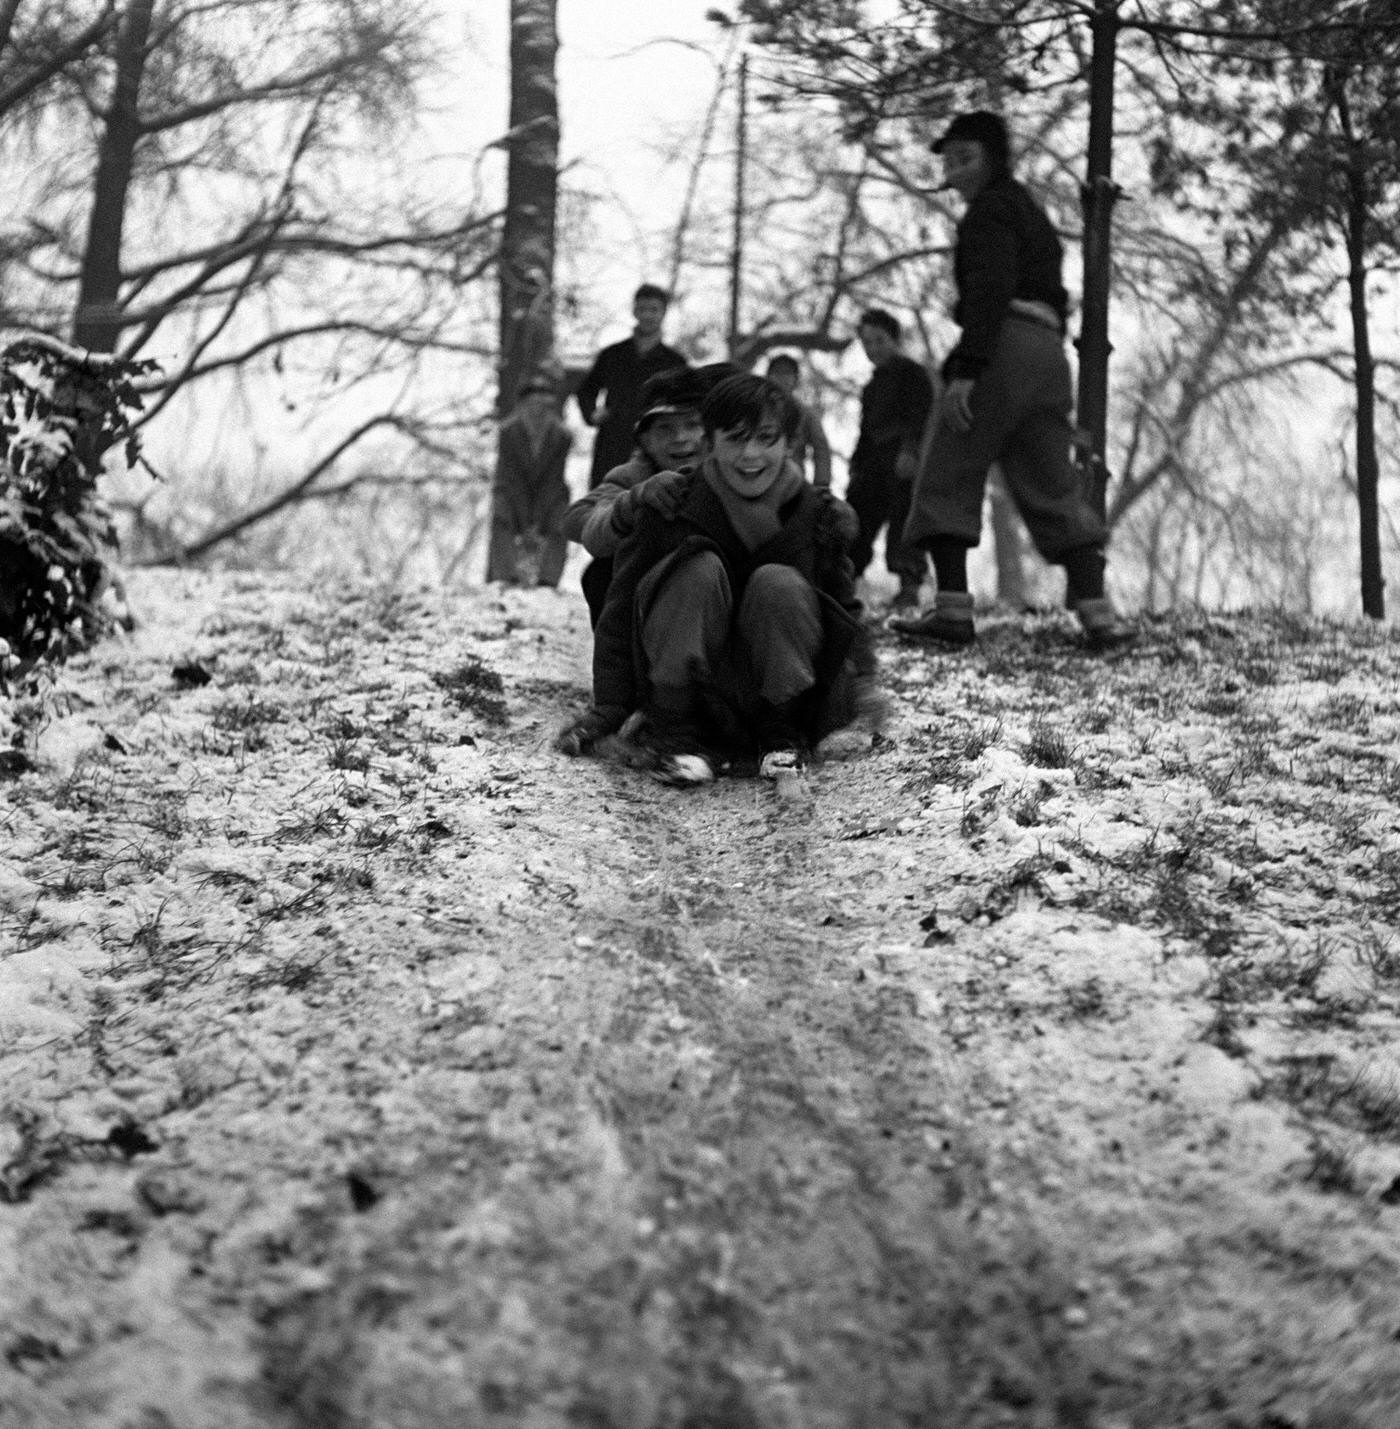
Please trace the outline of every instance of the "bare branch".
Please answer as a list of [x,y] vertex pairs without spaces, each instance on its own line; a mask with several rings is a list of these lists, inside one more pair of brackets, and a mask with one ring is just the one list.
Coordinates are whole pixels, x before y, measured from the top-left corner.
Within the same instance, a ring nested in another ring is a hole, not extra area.
[[[78,58],[98,42],[115,23],[117,0],[102,0],[102,9],[93,21],[45,58],[39,66],[0,89],[0,115],[6,114],[69,67]],[[18,0],[9,0],[6,13],[0,16],[6,36],[18,8]]]
[[183,547],[175,559],[180,562],[194,561],[216,546],[237,536],[302,499],[326,471],[330,470],[341,457],[371,432],[387,427],[395,430],[412,432],[412,425],[394,412],[375,414],[358,425],[308,470],[301,478],[271,498]]
[[[162,392],[215,373],[239,368],[265,353],[282,349],[304,339],[348,334],[373,338],[410,352],[427,351],[487,358],[494,350],[488,345],[454,341],[430,334],[418,334],[398,323],[391,326],[378,325],[361,320],[346,319],[326,321],[279,329],[241,347],[204,362],[192,361],[168,376],[138,385],[138,391]],[[153,409],[142,416],[144,422],[153,414]]]
[[[504,210],[496,210],[460,223],[418,231],[403,229],[388,233],[357,237],[310,225],[294,230],[289,225],[280,231],[273,244],[276,251],[291,254],[307,253],[354,257],[400,248],[415,249],[438,247],[499,223]],[[126,277],[132,281],[145,280],[179,268],[205,262],[229,249],[230,244],[242,246],[243,257],[258,242],[252,227],[260,220],[256,216],[245,224],[238,235],[197,248],[183,250],[144,264],[133,265],[126,270]]]
[[303,98],[319,84],[328,80],[340,78],[371,57],[371,50],[351,56],[336,56],[325,62],[257,85],[220,91],[200,101],[169,110],[157,116],[142,116],[140,127],[142,134],[152,135],[181,127],[235,107],[288,98]]

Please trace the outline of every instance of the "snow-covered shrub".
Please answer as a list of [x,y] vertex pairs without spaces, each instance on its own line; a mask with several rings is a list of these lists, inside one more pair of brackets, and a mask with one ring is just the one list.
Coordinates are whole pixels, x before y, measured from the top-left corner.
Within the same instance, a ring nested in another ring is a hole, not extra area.
[[134,381],[157,365],[90,353],[41,334],[23,334],[0,350],[0,596],[0,691],[10,676],[42,659],[60,659],[107,633],[115,617],[102,603],[117,542],[111,516],[96,488],[104,456],[113,446],[124,445],[127,462],[135,461],[139,445],[132,421],[142,405]]

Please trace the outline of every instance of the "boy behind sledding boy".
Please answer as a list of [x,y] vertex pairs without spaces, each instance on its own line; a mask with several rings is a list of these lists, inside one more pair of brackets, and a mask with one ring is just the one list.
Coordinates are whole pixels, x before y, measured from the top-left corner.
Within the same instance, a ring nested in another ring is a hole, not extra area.
[[634,429],[635,450],[628,460],[607,473],[605,478],[566,509],[559,527],[566,538],[582,544],[593,559],[582,573],[581,584],[593,626],[598,623],[613,570],[613,557],[626,536],[631,533],[642,505],[652,504],[662,511],[674,514],[676,493],[701,461],[703,434],[699,413],[701,401],[711,382],[702,372],[678,368],[649,378],[642,388],[642,410]]
[[787,393],[766,378],[745,374],[727,378],[712,389],[701,407],[706,456],[698,471],[688,479],[674,515],[645,506],[621,548],[594,640],[594,707],[559,737],[558,748],[579,755],[640,711],[643,717],[640,739],[655,758],[655,777],[677,787],[708,783],[727,759],[757,758],[765,778],[800,767],[819,740],[856,718],[858,691],[874,670],[847,548],[852,525],[849,509],[828,491],[808,485],[788,455],[800,415]]

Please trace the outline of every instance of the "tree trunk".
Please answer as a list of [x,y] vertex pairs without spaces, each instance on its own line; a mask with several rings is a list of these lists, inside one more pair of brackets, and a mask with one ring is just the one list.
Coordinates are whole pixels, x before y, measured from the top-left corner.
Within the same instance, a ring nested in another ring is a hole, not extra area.
[[1352,127],[1343,78],[1336,84],[1336,101],[1347,149],[1345,172],[1345,233],[1348,262],[1348,282],[1354,358],[1356,405],[1356,472],[1359,524],[1361,604],[1364,615],[1380,621],[1385,616],[1385,604],[1379,520],[1379,460],[1377,451],[1375,362],[1371,346],[1366,291],[1369,194],[1365,143]]
[[747,153],[747,84],[748,54],[741,48],[738,61],[736,104],[736,135],[728,327],[728,354],[731,361],[736,360],[740,344],[741,299],[743,279],[745,224],[745,188]]
[[555,62],[558,46],[555,0],[511,0],[511,90],[509,123],[506,209],[499,268],[500,307],[498,413],[503,416],[513,408],[523,379],[551,360],[553,341],[553,297],[559,125]]
[[104,115],[89,225],[81,264],[79,290],[72,333],[75,344],[99,352],[114,352],[121,332],[120,308],[121,258],[126,203],[132,177],[136,147],[141,133],[139,103],[155,0],[128,0],[117,33],[116,72],[111,100]]
[[1362,607],[1364,615],[1379,620],[1385,617],[1385,604],[1379,523],[1379,463],[1375,428],[1376,411],[1375,363],[1371,350],[1365,290],[1366,272],[1363,255],[1357,253],[1350,264],[1348,277],[1355,358],[1355,380],[1357,409],[1356,454],[1360,550],[1360,574]]
[[1111,241],[1112,211],[1120,192],[1112,177],[1116,44],[1119,25],[1118,0],[1095,0],[1091,26],[1092,38],[1089,129],[1086,178],[1081,195],[1083,215],[1083,288],[1079,361],[1078,423],[1091,440],[1092,499],[1101,516],[1105,515],[1107,482],[1106,441],[1110,345],[1108,319],[1111,274]]

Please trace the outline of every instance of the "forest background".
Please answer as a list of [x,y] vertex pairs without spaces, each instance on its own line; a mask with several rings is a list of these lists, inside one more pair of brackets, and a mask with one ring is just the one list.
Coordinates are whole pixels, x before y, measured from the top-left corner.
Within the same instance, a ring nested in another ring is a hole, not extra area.
[[[1108,320],[1103,438],[1117,590],[1128,606],[1268,605],[1379,616],[1400,543],[1396,527],[1396,181],[1400,174],[1400,6],[1368,0],[1321,4],[1096,0],[804,0],[751,0],[724,10],[682,0],[635,5],[563,0],[5,0],[0,5],[0,134],[12,202],[0,236],[0,320],[161,365],[144,392],[144,464],[109,484],[129,562],[201,561],[462,585],[478,581],[496,422],[502,402],[498,262],[507,225],[506,160],[525,140],[507,127],[512,86],[559,84],[552,280],[545,295],[555,361],[575,371],[601,343],[625,334],[630,289],[645,277],[675,290],[668,336],[697,360],[796,351],[839,454],[850,451],[865,363],[850,341],[858,312],[879,303],[908,322],[911,352],[934,365],[951,340],[949,250],[956,218],[927,143],[956,109],[980,104],[1007,112],[1019,141],[1019,168],[1061,226],[1082,321]],[[1054,599],[1056,589],[994,497],[979,587],[1017,604]],[[512,72],[509,35],[527,24],[556,33],[546,72]],[[1110,246],[1086,266],[1082,251],[1109,234]]]

